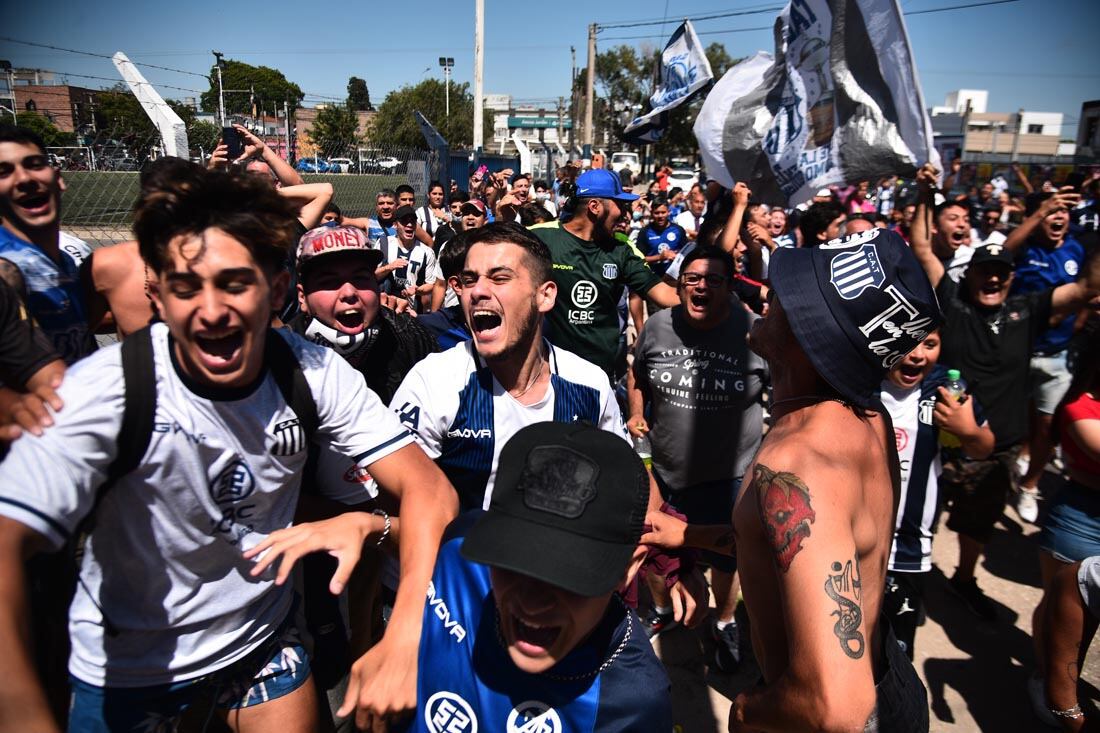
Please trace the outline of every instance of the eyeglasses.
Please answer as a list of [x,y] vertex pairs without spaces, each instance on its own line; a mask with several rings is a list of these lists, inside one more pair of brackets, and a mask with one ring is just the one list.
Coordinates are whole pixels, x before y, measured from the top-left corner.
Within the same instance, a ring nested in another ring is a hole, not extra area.
[[724,285],[729,280],[726,276],[715,273],[704,275],[697,273],[686,273],[681,276],[681,281],[684,285],[693,287],[698,286],[700,282],[705,281],[708,287],[718,288]]

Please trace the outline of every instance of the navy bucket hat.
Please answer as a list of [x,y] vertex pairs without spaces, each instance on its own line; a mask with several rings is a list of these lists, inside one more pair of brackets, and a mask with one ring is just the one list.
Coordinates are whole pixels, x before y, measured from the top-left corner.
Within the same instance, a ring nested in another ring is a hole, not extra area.
[[879,399],[880,384],[887,371],[942,323],[942,315],[934,291],[921,265],[903,239],[894,232],[877,228],[811,248],[778,248],[769,264],[769,280],[786,313],[794,335],[817,371],[844,399],[857,406],[881,410]]

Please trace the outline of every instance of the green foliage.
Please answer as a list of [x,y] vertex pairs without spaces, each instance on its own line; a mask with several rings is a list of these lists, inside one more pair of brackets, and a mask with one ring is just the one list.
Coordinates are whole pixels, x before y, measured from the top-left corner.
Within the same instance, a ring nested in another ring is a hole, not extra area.
[[358,77],[353,76],[349,78],[347,88],[348,95],[347,100],[347,107],[352,110],[359,111],[369,111],[374,109],[371,103],[368,88],[365,80]]
[[33,111],[21,111],[17,113],[17,125],[30,129],[40,136],[47,147],[69,146],[75,144],[75,134],[62,131],[43,115]]
[[[278,109],[286,99],[291,110],[298,108],[304,95],[299,86],[289,81],[278,70],[263,66],[255,66],[235,60],[226,60],[222,73],[223,88],[227,90],[246,90],[224,93],[226,114],[252,115],[249,90],[254,89],[257,104],[269,108],[273,105]],[[212,65],[210,73],[210,89],[201,95],[200,103],[202,110],[217,113],[219,97],[217,67]]]
[[355,112],[342,105],[331,105],[323,108],[319,111],[308,134],[313,143],[317,146],[321,155],[325,157],[350,156],[362,139],[358,129],[358,119]]
[[[139,159],[148,156],[151,148],[161,142],[159,132],[137,99],[124,84],[120,83],[109,90],[98,92],[96,98],[96,125],[101,137],[119,140],[132,149]],[[194,108],[174,100],[166,100],[167,104],[176,112],[185,124],[189,134],[189,143],[193,145],[197,144],[191,137],[191,130],[197,125],[212,126],[207,123],[196,122]]]
[[221,129],[218,125],[208,122],[200,120],[194,120],[187,126],[188,138],[188,143],[191,148],[201,148],[207,155],[215,148],[219,141],[221,136]]
[[[435,79],[427,79],[414,86],[407,85],[388,94],[378,109],[378,114],[373,120],[368,136],[372,144],[388,144],[405,147],[426,148],[426,142],[414,117],[414,111],[419,111],[433,124],[452,148],[470,146],[472,138],[473,98],[469,90],[469,84],[450,83],[450,116],[446,116],[445,83]],[[492,126],[486,123],[485,128],[487,136],[491,136]]]

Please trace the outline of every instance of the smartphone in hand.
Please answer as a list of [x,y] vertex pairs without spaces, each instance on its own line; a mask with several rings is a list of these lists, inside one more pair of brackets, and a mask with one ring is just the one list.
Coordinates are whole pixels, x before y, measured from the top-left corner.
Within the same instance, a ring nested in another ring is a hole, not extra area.
[[230,126],[222,128],[222,139],[227,148],[227,161],[234,162],[241,157],[244,151],[244,146],[241,133],[235,128]]

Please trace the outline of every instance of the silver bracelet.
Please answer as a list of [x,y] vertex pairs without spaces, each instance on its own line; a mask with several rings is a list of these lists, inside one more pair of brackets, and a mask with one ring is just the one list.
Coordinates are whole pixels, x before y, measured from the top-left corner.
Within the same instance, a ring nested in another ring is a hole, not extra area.
[[376,547],[380,547],[390,533],[392,525],[391,518],[386,511],[379,509],[374,509],[371,513],[378,516],[382,516],[384,519],[384,528],[382,533],[376,543]]
[[1052,708],[1048,708],[1049,712],[1056,717],[1067,719],[1076,720],[1084,717],[1084,715],[1079,704],[1077,704],[1072,707],[1064,710],[1060,710]]

